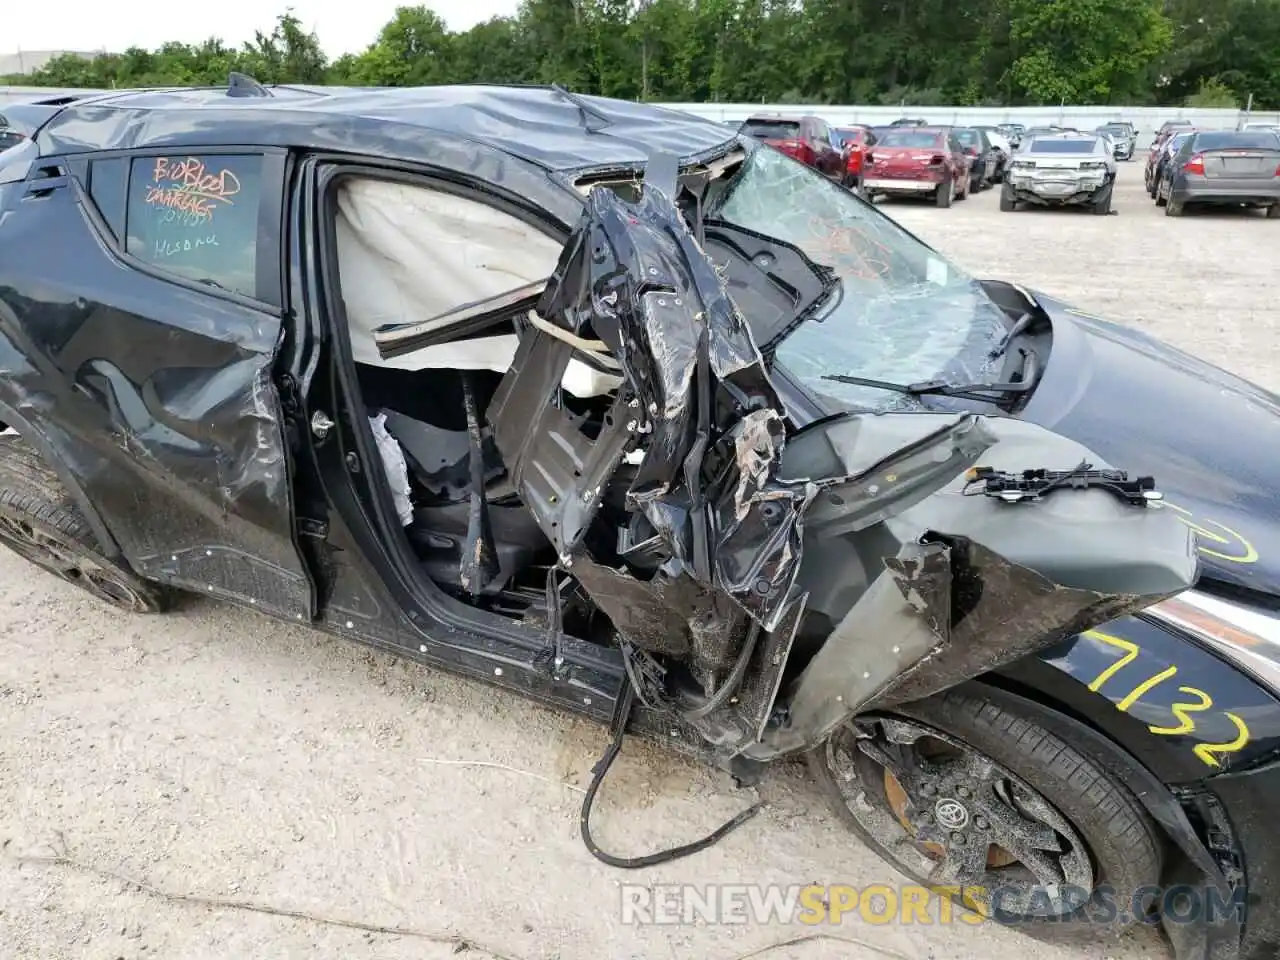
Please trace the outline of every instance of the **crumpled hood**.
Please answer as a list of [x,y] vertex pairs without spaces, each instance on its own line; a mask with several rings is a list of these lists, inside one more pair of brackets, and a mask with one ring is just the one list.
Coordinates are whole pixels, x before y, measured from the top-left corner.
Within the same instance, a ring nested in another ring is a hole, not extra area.
[[1043,379],[1022,417],[1081,443],[1130,473],[1152,474],[1168,502],[1196,532],[1202,560],[1202,577],[1280,597],[1280,397],[1134,329],[1087,315],[1061,302],[1033,292],[1053,320],[1054,346]]

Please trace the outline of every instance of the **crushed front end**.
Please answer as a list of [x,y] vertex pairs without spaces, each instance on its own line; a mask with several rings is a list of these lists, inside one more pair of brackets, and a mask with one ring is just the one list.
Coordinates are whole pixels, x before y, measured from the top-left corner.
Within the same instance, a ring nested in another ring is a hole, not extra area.
[[[1081,483],[1024,504],[972,493],[975,467],[1009,471],[1108,467],[1072,441],[1023,422],[952,413],[848,414],[794,429],[744,315],[753,305],[726,293],[725,271],[756,268],[766,278],[773,259],[714,264],[699,241],[718,224],[698,221],[698,238],[670,192],[647,183],[632,200],[597,186],[524,330],[517,358],[486,412],[498,447],[524,502],[559,555],[559,568],[608,620],[637,699],[712,744],[723,760],[767,761],[814,746],[852,715],[871,707],[929,695],[1077,632],[1186,589],[1197,575],[1189,530],[1152,498],[1127,501],[1099,484]],[[559,386],[571,357],[620,373],[623,383],[604,418],[589,420]]]

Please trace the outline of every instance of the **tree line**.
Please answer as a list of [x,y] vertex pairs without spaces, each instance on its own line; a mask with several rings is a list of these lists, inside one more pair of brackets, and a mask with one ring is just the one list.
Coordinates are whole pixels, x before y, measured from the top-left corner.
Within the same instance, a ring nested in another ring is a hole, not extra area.
[[461,32],[452,32],[425,6],[400,7],[365,51],[331,60],[290,9],[238,49],[214,37],[200,44],[168,43],[156,50],[130,49],[89,59],[63,54],[32,74],[0,79],[7,84],[91,88],[224,84],[233,69],[264,82],[393,86],[458,82],[557,83],[577,92],[651,101],[1011,106],[1073,104],[1241,106],[1250,95],[1257,108],[1280,109],[1280,0],[991,0],[963,5],[944,0],[524,0],[515,16],[494,18]]

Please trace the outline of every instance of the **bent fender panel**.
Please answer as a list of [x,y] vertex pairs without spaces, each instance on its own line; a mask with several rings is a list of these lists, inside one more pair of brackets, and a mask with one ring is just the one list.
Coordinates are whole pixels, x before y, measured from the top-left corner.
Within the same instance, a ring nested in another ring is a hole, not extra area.
[[[1126,615],[999,668],[997,672],[1027,692],[1087,719],[1093,727],[1118,743],[1168,783],[1185,784],[1248,769],[1280,752],[1280,699],[1260,683],[1187,638],[1140,616]],[[1247,735],[1240,745],[1241,729],[1228,715],[1239,717]]]

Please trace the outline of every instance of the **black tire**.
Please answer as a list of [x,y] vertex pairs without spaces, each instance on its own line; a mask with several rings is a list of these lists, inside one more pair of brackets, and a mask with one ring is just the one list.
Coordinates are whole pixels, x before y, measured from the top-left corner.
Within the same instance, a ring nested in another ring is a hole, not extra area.
[[1012,212],[1016,210],[1017,206],[1017,202],[1013,192],[1007,184],[1002,188],[1000,198],[1000,210],[1003,212]]
[[1096,215],[1105,216],[1110,214],[1111,210],[1111,202],[1113,191],[1112,187],[1109,185],[1103,188],[1103,195],[1092,204],[1092,213]]
[[1165,200],[1164,209],[1165,215],[1169,217],[1179,217],[1183,215],[1184,211],[1184,203],[1173,201],[1171,197]]
[[138,577],[121,562],[105,557],[94,534],[51,469],[17,436],[0,437],[0,545],[116,608],[135,613],[159,613],[171,606],[173,595],[166,587]]
[[942,208],[947,208],[951,207],[953,200],[953,195],[955,191],[954,180],[951,179],[939,185],[935,192],[935,202],[937,207]]
[[1280,219],[1280,203],[1274,203],[1268,207],[1266,213],[1266,217],[1270,219]]
[[[1083,840],[1092,864],[1095,891],[1104,884],[1120,898],[1118,914],[1126,911],[1129,893],[1160,882],[1165,846],[1163,835],[1129,788],[1092,759],[1043,727],[1024,702],[995,688],[972,683],[932,698],[895,708],[892,713],[940,732],[961,742],[1010,771],[1046,799]],[[1121,915],[1107,923],[1105,906],[1092,911],[1088,903],[1074,913],[1055,917],[1021,917],[1014,928],[1040,940],[1061,943],[1097,942],[1117,936],[1126,929]],[[853,814],[835,773],[829,765],[826,744],[808,754],[809,765],[840,819],[874,852],[923,885],[931,882],[899,861]]]

